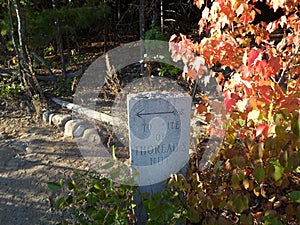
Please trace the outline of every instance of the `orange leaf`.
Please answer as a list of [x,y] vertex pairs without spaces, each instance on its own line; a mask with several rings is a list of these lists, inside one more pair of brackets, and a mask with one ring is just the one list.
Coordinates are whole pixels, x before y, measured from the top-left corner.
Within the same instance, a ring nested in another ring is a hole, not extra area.
[[211,121],[212,117],[212,114],[210,113],[206,113],[205,116],[206,117],[205,120],[207,123]]
[[204,112],[207,112],[207,107],[203,104],[199,104],[196,108],[196,113],[200,114]]
[[204,4],[204,0],[194,0],[194,4],[196,4],[196,5],[200,10],[203,4]]
[[207,104],[209,100],[207,96],[206,95],[202,95],[201,98],[202,102],[205,104]]

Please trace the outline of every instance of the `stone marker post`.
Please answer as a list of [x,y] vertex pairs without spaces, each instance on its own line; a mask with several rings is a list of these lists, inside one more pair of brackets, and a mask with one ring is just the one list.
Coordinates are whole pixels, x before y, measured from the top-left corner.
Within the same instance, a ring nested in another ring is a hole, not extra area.
[[132,171],[135,175],[135,181],[138,186],[138,189],[135,198],[137,205],[135,212],[138,224],[143,225],[147,219],[147,213],[142,205],[142,200],[139,196],[143,193],[149,193],[150,196],[155,193],[163,191],[164,185],[164,181],[172,174],[179,172],[188,163],[189,157],[190,133],[190,120],[191,96],[182,93],[162,92],[147,92],[136,94],[128,94],[127,99],[128,120],[129,134],[130,158]]

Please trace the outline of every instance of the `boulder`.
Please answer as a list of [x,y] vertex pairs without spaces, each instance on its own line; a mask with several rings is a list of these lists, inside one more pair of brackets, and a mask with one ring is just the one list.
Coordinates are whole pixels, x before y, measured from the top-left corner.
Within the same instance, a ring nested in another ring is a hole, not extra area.
[[88,128],[90,129],[86,129],[83,134],[83,139],[89,143],[90,144],[97,145],[101,143],[101,139],[98,133],[97,129],[93,128]]
[[78,126],[77,127],[73,132],[73,135],[75,138],[82,137],[85,130],[89,128],[91,128],[91,126],[87,124],[81,124]]
[[73,119],[75,120],[70,120],[66,122],[64,129],[64,137],[69,137],[73,138],[74,136],[74,132],[80,124],[81,125],[82,125],[86,123],[86,121],[78,119]]
[[49,123],[49,117],[51,113],[50,111],[45,111],[44,113],[43,111],[42,118],[44,123]]
[[55,114],[54,113],[50,113],[48,118],[48,122],[51,126],[52,122],[52,118],[53,118]]
[[57,126],[60,127],[61,127],[65,126],[66,122],[72,119],[73,118],[69,115],[57,114],[53,116],[52,119],[52,123]]

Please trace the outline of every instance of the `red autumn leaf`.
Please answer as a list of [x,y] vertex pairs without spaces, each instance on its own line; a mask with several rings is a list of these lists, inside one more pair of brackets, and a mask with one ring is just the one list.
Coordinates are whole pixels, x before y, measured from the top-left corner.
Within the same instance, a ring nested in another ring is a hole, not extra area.
[[266,60],[259,60],[257,59],[255,63],[255,68],[257,73],[261,75],[263,75],[269,77],[269,74],[267,70],[267,65],[268,65]]
[[257,218],[256,219],[260,217],[263,213],[264,212],[254,212],[256,213],[252,213],[253,218]]
[[271,97],[270,95],[272,91],[271,86],[263,85],[259,86],[257,86],[257,91],[259,91],[260,96],[261,94],[262,99],[264,102],[269,104],[270,102],[271,104]]
[[270,69],[270,71],[274,77],[280,70],[281,68],[281,61],[279,57],[277,57],[271,56],[271,57],[268,62],[268,65]]
[[250,65],[254,64],[257,59],[261,59],[263,51],[260,49],[251,49],[248,54],[248,64]]
[[299,110],[300,104],[300,97],[296,98],[296,96],[287,96],[289,97],[285,97],[280,103],[280,108],[285,108],[290,112],[292,112],[296,110]]
[[225,97],[224,103],[226,107],[226,111],[228,112],[232,112],[235,105],[236,105],[236,101],[232,99],[226,99]]
[[252,67],[250,66],[243,65],[240,69],[241,69],[242,73],[241,71],[242,77],[244,80],[249,79],[247,78],[254,74],[254,71]]
[[246,80],[245,80],[240,81],[244,84],[244,90],[245,96],[250,96],[252,92],[252,86],[250,82]]
[[256,137],[260,136],[258,135],[263,135],[265,137],[267,136],[269,127],[268,124],[260,124],[256,129]]
[[230,99],[234,99],[236,101],[242,100],[242,98],[238,95],[234,93],[231,93],[230,97],[232,98]]

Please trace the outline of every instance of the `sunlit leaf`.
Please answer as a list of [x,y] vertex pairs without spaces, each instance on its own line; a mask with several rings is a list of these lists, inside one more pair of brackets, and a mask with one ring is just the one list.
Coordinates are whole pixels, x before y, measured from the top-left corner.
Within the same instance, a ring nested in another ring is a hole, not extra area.
[[102,190],[104,188],[99,184],[94,184],[94,188],[96,188],[98,190]]
[[268,124],[260,124],[256,129],[256,137],[260,136],[258,135],[263,135],[265,138],[267,135],[269,127]]
[[274,174],[273,176],[275,181],[276,181],[280,180],[283,174],[284,170],[284,169],[280,164],[278,160],[274,161],[272,161],[271,164],[273,165],[275,169]]
[[246,190],[248,190],[250,186],[250,183],[248,179],[244,179],[243,181],[243,185]]
[[260,116],[260,111],[258,110],[252,110],[252,111],[248,113],[248,120],[254,120],[252,121],[257,122],[258,120],[259,114]]

